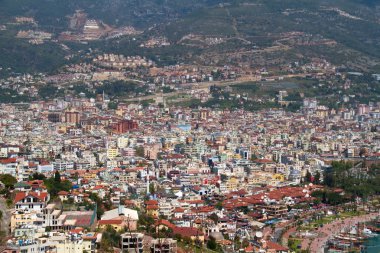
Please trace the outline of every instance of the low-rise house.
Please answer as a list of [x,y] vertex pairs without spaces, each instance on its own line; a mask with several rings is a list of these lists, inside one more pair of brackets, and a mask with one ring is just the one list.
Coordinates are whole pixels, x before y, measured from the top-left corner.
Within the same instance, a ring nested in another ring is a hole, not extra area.
[[134,232],[137,228],[137,222],[139,218],[136,210],[125,208],[125,207],[121,205],[117,208],[109,211],[107,211],[102,215],[101,219],[98,223],[99,228],[104,228],[108,225],[109,225],[113,226],[116,230],[120,230],[124,228],[125,227],[129,230]]
[[15,206],[15,210],[29,210],[42,211],[46,206],[46,205],[50,198],[50,196],[47,192],[43,192],[38,191],[38,192],[17,192],[14,201]]
[[193,241],[200,240],[198,241],[204,242],[204,233],[198,229],[194,227],[174,227],[173,230],[173,234],[175,235],[179,235],[183,238],[189,238]]

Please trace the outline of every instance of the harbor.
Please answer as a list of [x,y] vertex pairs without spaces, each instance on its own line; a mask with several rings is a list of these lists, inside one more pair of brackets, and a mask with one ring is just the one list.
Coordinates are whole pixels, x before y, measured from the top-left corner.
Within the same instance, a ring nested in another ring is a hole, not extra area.
[[378,218],[370,220],[353,222],[355,221],[345,223],[345,226],[341,226],[328,240],[325,246],[325,252],[332,253],[359,252],[362,253],[376,253],[380,252],[380,238],[378,233],[380,232],[380,228],[378,225]]

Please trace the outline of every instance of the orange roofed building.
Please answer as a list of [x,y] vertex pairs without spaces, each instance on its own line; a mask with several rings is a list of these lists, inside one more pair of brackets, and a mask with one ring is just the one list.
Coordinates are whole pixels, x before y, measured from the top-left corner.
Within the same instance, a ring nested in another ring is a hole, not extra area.
[[14,201],[15,206],[15,210],[27,210],[42,211],[46,206],[46,205],[50,198],[50,195],[46,192],[17,192]]

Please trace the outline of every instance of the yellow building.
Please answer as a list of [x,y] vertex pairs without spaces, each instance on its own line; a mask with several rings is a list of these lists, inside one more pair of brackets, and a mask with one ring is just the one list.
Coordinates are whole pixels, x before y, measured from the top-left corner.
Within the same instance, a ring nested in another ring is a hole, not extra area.
[[109,226],[113,227],[116,231],[120,231],[124,229],[128,224],[127,224],[121,219],[117,219],[113,220],[99,220],[98,223],[98,227],[99,229],[104,230]]
[[226,187],[228,191],[233,191],[238,189],[239,184],[239,180],[236,178],[234,177],[229,178],[226,182]]
[[66,133],[67,131],[67,127],[63,125],[60,125],[56,128],[58,128],[57,131],[62,133]]
[[285,181],[285,177],[281,174],[277,174],[268,172],[255,172],[257,173],[253,173],[248,179],[248,184],[251,185],[265,185],[276,186],[280,183]]
[[125,112],[124,109],[116,109],[115,112],[116,115],[122,117],[123,116]]
[[10,223],[11,228],[11,232],[13,232],[16,227],[23,225],[31,225],[36,221],[43,221],[43,218],[37,216],[37,212],[33,212],[25,211],[21,212],[17,211],[13,213],[11,217],[11,225]]
[[84,175],[83,173],[83,178],[89,180],[94,179],[98,176],[97,175],[96,171],[91,171],[90,169],[90,171],[85,173]]
[[147,216],[148,215],[154,217],[158,217],[159,215],[159,213],[158,208],[150,207],[146,209]]
[[107,156],[109,159],[113,159],[117,156],[119,155],[118,149],[116,148],[108,148],[107,152]]
[[284,175],[280,174],[273,174],[272,177],[272,179],[276,181],[283,182],[285,181],[285,179]]

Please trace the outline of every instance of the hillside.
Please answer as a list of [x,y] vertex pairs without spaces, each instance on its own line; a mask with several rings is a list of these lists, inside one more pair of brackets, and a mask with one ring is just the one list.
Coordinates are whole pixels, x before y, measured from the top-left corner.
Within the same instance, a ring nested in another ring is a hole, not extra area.
[[[236,56],[240,62],[240,55],[232,53],[244,49],[248,63],[254,58],[272,59],[271,57],[281,60],[288,57],[303,58],[323,56],[337,64],[347,64],[353,67],[364,68],[378,64],[380,57],[380,8],[374,6],[376,1],[297,1],[289,0],[281,1],[277,0],[265,1],[255,0],[257,1],[229,1],[233,3],[195,12],[176,22],[160,27],[155,31],[159,34],[165,34],[174,42],[182,44],[195,44],[184,40],[189,34],[210,37],[222,37],[226,41],[216,46],[207,46],[207,59],[220,60],[219,54],[232,52],[230,62]],[[257,58],[258,51],[252,49],[262,49]],[[264,50],[272,47],[273,50]]]
[[[0,41],[2,58],[0,66],[4,68],[10,67],[18,71],[52,71],[65,63],[62,57],[90,47],[102,51],[132,55],[136,54],[150,57],[160,64],[171,64],[181,62],[193,62],[205,65],[222,65],[226,64],[269,67],[289,64],[294,61],[309,61],[312,57],[324,58],[337,65],[343,65],[353,69],[370,70],[380,67],[380,6],[377,0],[338,0],[334,1],[320,0],[229,0],[225,1],[215,0],[59,0],[0,0],[0,24],[7,24],[7,32],[0,31]],[[99,20],[113,27],[131,25],[143,31],[142,35],[111,40],[91,42],[87,45],[66,44],[72,51],[64,51],[60,45],[51,43],[36,46],[16,40],[14,36],[19,28],[12,24],[16,16],[34,17],[40,30],[51,32],[55,38],[59,33],[68,29],[69,18],[77,10],[83,10],[91,18]],[[156,36],[165,36],[171,42],[171,46],[156,48],[142,48],[138,46],[146,40]],[[16,47],[24,50],[15,50]]]
[[40,25],[57,29],[66,27],[67,23],[67,16],[72,14],[77,10],[83,10],[88,13],[90,18],[99,19],[110,25],[132,25],[143,28],[149,27],[154,24],[180,17],[202,7],[210,6],[220,1],[214,0],[117,0],[20,0],[0,0],[0,18],[4,19],[11,18],[15,16],[24,16],[33,17],[38,21]]

